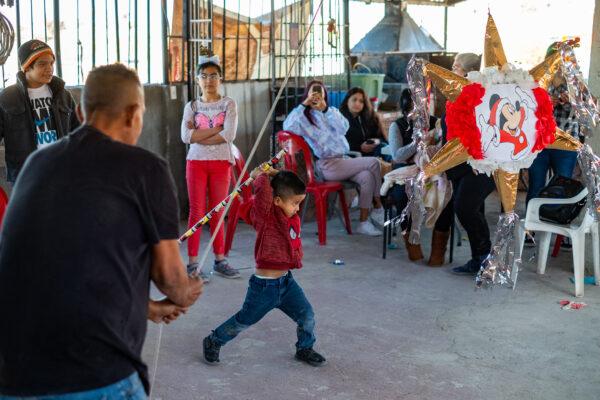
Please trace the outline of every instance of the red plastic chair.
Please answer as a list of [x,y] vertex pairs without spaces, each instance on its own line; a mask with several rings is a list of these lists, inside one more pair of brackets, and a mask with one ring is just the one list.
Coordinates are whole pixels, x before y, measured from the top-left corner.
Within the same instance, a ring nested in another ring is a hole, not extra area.
[[298,164],[295,155],[302,152],[305,162],[306,174],[308,179],[307,186],[307,194],[314,195],[319,239],[320,245],[326,245],[327,207],[328,194],[336,192],[338,194],[343,215],[345,226],[348,234],[352,234],[349,212],[344,193],[344,188],[341,182],[334,181],[318,182],[315,177],[312,154],[308,145],[303,138],[291,132],[285,131],[281,131],[277,133],[277,138],[279,146],[287,151],[287,153],[284,158],[285,165],[287,169],[297,173],[298,169]]
[[[233,201],[229,210],[225,235],[225,254],[227,256],[232,246],[233,239],[239,219],[242,218],[240,211],[242,206],[251,202],[253,197],[252,191],[252,187],[244,187],[242,190],[241,196],[237,196]],[[235,185],[245,165],[245,161],[240,151],[235,145],[232,145],[232,151],[234,156],[235,164],[232,169],[232,185]],[[250,177],[246,171],[240,184]]]

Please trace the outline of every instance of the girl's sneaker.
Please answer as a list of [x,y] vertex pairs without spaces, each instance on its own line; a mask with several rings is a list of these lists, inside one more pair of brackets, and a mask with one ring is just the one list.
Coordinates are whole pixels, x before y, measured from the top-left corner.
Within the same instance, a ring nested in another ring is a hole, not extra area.
[[[187,270],[188,276],[198,270],[199,264],[198,262],[194,262],[187,265]],[[199,276],[203,281],[204,285],[205,284],[210,282],[210,275],[206,274],[203,270],[200,270]]]
[[367,221],[360,222],[358,227],[356,231],[360,234],[371,236],[380,236],[384,233],[383,232],[375,227],[369,220],[365,220]]
[[229,265],[227,260],[225,259],[219,261],[215,260],[213,268],[214,271],[223,277],[231,279],[240,278],[241,276],[238,270],[234,268]]

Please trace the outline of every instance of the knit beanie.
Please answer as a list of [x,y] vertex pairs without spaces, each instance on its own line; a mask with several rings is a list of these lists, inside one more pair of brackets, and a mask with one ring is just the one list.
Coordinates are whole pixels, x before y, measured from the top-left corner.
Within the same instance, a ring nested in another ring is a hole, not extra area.
[[35,62],[36,59],[45,54],[50,54],[55,58],[54,54],[51,48],[45,43],[39,40],[33,39],[22,44],[18,49],[18,54],[19,62],[23,71],[24,71]]

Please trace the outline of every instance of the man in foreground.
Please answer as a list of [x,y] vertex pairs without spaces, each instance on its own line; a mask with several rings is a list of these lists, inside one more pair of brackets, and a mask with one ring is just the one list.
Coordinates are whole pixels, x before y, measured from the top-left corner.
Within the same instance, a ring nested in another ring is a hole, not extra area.
[[[195,302],[201,292],[202,282],[188,277],[178,249],[178,209],[172,177],[164,160],[147,151],[135,146],[142,129],[144,108],[143,90],[136,72],[119,63],[95,68],[87,77],[78,114],[84,125],[67,137],[31,155],[19,175],[5,218],[0,239],[0,312],[3,316],[3,327],[0,331],[0,399],[52,396],[54,400],[77,394],[77,400],[98,399],[145,399],[149,389],[146,366],[140,358],[146,331],[146,319],[169,322]],[[161,302],[149,302],[150,279],[168,298]]]

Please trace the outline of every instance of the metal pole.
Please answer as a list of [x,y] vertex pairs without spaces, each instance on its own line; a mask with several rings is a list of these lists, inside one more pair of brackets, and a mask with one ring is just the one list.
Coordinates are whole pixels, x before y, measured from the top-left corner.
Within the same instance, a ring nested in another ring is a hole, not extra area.
[[147,18],[146,22],[147,26],[147,69],[148,83],[152,82],[151,81],[151,48],[150,43],[151,39],[150,30],[150,0],[147,0],[146,10],[147,12]]
[[344,35],[344,63],[346,67],[347,75],[347,89],[350,89],[351,85],[351,71],[352,69],[350,63],[350,39],[349,34],[350,30],[349,21],[349,0],[344,0],[343,3]]
[[235,47],[236,51],[235,58],[235,78],[236,82],[239,79],[238,75],[239,67],[239,46],[240,24],[240,0],[238,0],[238,4],[237,23],[237,29]]
[[91,6],[92,18],[92,25],[91,23],[92,29],[92,68],[94,68],[96,64],[96,31],[95,29],[96,25],[95,0],[92,0]]
[[[16,28],[17,46],[20,47],[21,43],[21,38],[20,11],[20,1],[18,0],[16,2]],[[19,65],[19,69],[20,71],[20,67]],[[17,62],[18,64],[18,59]]]
[[[276,95],[276,69],[275,46],[275,9],[274,0],[271,0],[270,37],[270,45],[271,67],[271,104],[273,105]],[[276,119],[275,112],[273,112],[272,117],[272,129],[271,150],[271,154],[274,155],[276,150]]]
[[57,73],[60,78],[62,78],[62,64],[61,60],[60,37],[60,21],[59,4],[59,0],[54,0],[54,31],[55,47],[54,51],[56,59]]
[[[188,73],[182,76],[187,76],[188,99],[193,99],[193,94],[192,87],[193,83],[192,74],[192,61],[191,56],[192,48],[190,38],[190,15],[189,17],[190,9],[190,0],[183,0],[183,30],[182,34],[184,43],[187,50],[187,71],[185,71],[185,66],[183,71]],[[184,65],[186,64],[185,60],[181,63]]]
[[223,5],[222,28],[222,56],[221,61],[223,76],[223,80],[226,80],[226,12],[227,14],[226,7],[226,0],[223,0]]
[[447,50],[447,37],[448,17],[448,7],[446,4],[444,7],[444,40],[443,44],[444,50]]
[[167,5],[166,0],[161,0],[161,19],[162,33],[163,71],[163,84],[169,84],[169,60],[168,41],[167,36],[169,35],[168,28],[168,16],[166,12],[166,7]]
[[44,13],[44,32],[45,42],[49,41],[48,40],[47,31],[47,13],[46,0],[44,0],[44,9],[43,7]]
[[138,68],[138,32],[139,28],[138,17],[138,0],[134,0],[134,13],[135,17],[134,34],[135,35],[134,40],[134,44],[135,48],[134,53],[134,64],[136,71]]
[[116,40],[116,44],[117,62],[120,62],[120,37],[119,26],[118,5],[118,0],[114,0],[115,21]]
[[33,29],[34,24],[33,9],[33,5],[32,0],[30,0],[30,18],[31,30],[30,28],[31,34],[31,39],[35,38],[34,37],[34,27]]

